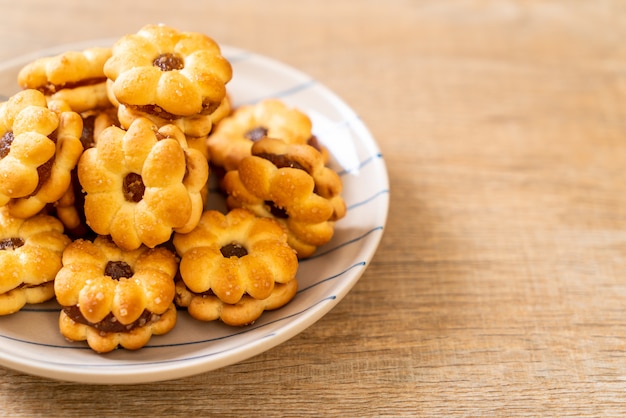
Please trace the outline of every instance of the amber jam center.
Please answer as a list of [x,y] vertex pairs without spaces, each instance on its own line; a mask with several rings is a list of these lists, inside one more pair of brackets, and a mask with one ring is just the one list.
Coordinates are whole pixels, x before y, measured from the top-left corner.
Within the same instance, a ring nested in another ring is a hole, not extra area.
[[145,190],[145,186],[142,179],[141,175],[134,173],[130,173],[124,178],[123,187],[123,191],[124,197],[128,202],[132,202],[136,203],[142,200]]
[[7,156],[10,151],[10,148],[12,143],[14,139],[14,135],[12,131],[7,131],[0,139],[0,159],[1,159]]
[[0,240],[0,250],[14,250],[24,245],[24,240],[20,238],[15,237],[11,237],[9,238],[5,238]]
[[153,60],[153,65],[157,67],[162,71],[166,71],[179,70],[184,68],[184,64],[183,59],[179,56],[175,54],[169,53],[163,53]]
[[240,258],[246,256],[248,253],[247,249],[243,246],[237,243],[233,242],[222,247],[220,250],[222,254],[225,258],[236,257]]
[[134,273],[130,265],[123,261],[110,261],[106,264],[104,275],[110,277],[115,280],[119,280],[121,278],[131,278]]
[[268,132],[268,129],[264,127],[261,126],[250,129],[244,135],[245,138],[250,140],[254,142],[258,141],[263,138],[267,136]]

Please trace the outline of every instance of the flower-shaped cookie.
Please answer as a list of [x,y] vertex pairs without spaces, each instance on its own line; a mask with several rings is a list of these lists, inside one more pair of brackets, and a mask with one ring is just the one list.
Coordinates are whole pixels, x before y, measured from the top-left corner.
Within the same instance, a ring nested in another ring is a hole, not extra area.
[[178,267],[175,254],[163,247],[149,249],[144,246],[131,251],[121,250],[108,237],[100,236],[93,241],[78,239],[68,245],[63,254],[63,266],[57,274],[54,285],[57,300],[63,307],[59,321],[61,333],[73,342],[87,340],[90,347],[97,352],[111,351],[120,345],[128,349],[136,349],[145,345],[153,334],[162,334],[172,329],[176,322],[176,311],[173,305],[175,290],[174,278]]
[[280,139],[290,144],[306,144],[312,137],[312,123],[308,116],[297,109],[289,107],[279,99],[267,99],[258,103],[239,107],[230,115],[221,120],[209,137],[207,143],[212,162],[228,171],[236,169],[240,161],[245,157],[250,155],[253,143],[265,137]]
[[299,259],[311,256],[318,246],[325,244],[332,238],[334,231],[334,223],[346,214],[346,205],[340,194],[342,190],[342,182],[336,172],[324,165],[322,156],[316,149],[308,145],[287,144],[280,140],[265,138],[255,143],[252,148],[252,156],[246,157],[241,161],[237,170],[227,172],[223,180],[223,186],[227,193],[227,204],[229,208],[242,207],[249,209],[259,216],[271,217],[280,222],[288,232],[288,242],[297,251]]
[[245,295],[258,300],[269,298],[274,290],[275,283],[286,283],[294,280],[299,265],[295,252],[287,243],[286,234],[279,224],[271,219],[258,217],[248,210],[242,209],[234,209],[225,215],[218,211],[212,210],[205,211],[197,228],[187,234],[174,234],[173,243],[181,259],[179,272],[184,283],[191,292],[200,295],[210,293],[226,304],[235,304],[240,302]]
[[245,295],[236,304],[227,304],[210,292],[199,294],[191,292],[180,279],[176,284],[176,305],[187,308],[188,313],[194,318],[201,321],[208,321],[220,320],[228,325],[235,326],[249,325],[258,319],[265,311],[274,310],[282,307],[292,300],[296,294],[298,287],[298,282],[296,278],[286,283],[276,283],[269,297],[261,300]]
[[215,41],[203,34],[194,32],[181,32],[164,25],[146,25],[136,33],[124,36],[114,44],[111,58],[105,63],[104,71],[109,79],[109,95],[114,97],[112,101],[140,111],[146,111],[166,119],[173,119],[183,116],[212,113],[221,103],[226,93],[226,84],[232,78],[232,66],[221,54],[221,50]]
[[39,303],[52,299],[54,295],[54,279],[61,266],[61,257],[64,250],[70,242],[69,238],[63,234],[63,225],[54,217],[42,214],[26,219],[12,217],[8,212],[7,208],[3,206],[0,210],[0,268],[0,315],[7,315],[20,310],[25,304]]
[[126,250],[137,249],[142,243],[151,248],[167,241],[173,232],[188,232],[198,224],[203,207],[202,193],[208,178],[208,162],[199,151],[188,147],[184,134],[172,124],[157,129],[148,119],[140,118],[133,122],[128,131],[112,126],[105,129],[100,135],[94,147],[85,151],[78,164],[78,176],[85,193],[85,213],[87,224],[99,235],[110,235],[116,244]]
[[18,75],[18,84],[24,89],[35,89],[41,92],[49,98],[55,100],[59,99],[68,103],[71,109],[79,113],[90,110],[110,106],[106,86],[106,77],[103,71],[105,62],[111,55],[111,48],[96,47],[78,51],[68,51],[55,56],[38,58],[22,68]]
[[70,173],[74,169],[83,150],[80,140],[82,129],[82,119],[78,114],[72,111],[55,112],[48,107],[46,99],[38,90],[28,89],[18,93],[0,105],[0,205],[9,205],[11,215],[25,218],[35,215],[49,203],[55,202],[66,192],[70,183]]

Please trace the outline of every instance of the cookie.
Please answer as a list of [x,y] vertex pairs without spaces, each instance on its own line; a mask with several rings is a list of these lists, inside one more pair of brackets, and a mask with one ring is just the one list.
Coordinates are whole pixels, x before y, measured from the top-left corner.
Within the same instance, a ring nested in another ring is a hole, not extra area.
[[112,100],[134,111],[146,112],[163,119],[173,119],[201,114],[211,114],[218,108],[226,94],[226,85],[232,77],[232,66],[222,55],[219,46],[214,40],[203,34],[194,32],[180,32],[165,25],[146,25],[136,33],[124,36],[114,44],[111,57],[105,63],[104,72],[110,81],[110,91],[109,96],[113,96]]
[[0,264],[2,268],[0,272],[0,315],[7,315],[18,311],[27,304],[34,304],[44,302],[54,298],[54,280],[57,273],[61,268],[61,259],[63,251],[71,241],[63,232],[63,225],[54,217],[44,214],[40,214],[27,219],[12,217],[8,212],[8,208],[4,207],[0,209]]
[[[287,243],[287,236],[281,226],[272,219],[258,217],[246,209],[234,209],[226,214],[213,210],[205,211],[197,227],[188,234],[174,234],[173,243],[181,258],[179,272],[186,289],[202,299],[212,295],[226,306],[254,303],[247,300],[262,301],[273,296],[276,301],[284,291],[275,291],[275,287],[281,284],[285,285],[295,279],[298,267],[298,261],[295,252]],[[268,305],[255,302],[255,317],[247,316],[240,321],[236,321],[232,318],[224,321],[231,324],[237,322],[239,326],[254,321],[263,310],[270,306],[275,306],[274,301]],[[213,314],[201,313],[191,309],[190,314],[205,320],[210,317],[216,319]]]
[[60,333],[70,341],[86,341],[93,350],[101,353],[111,351],[119,346],[133,350],[141,348],[150,340],[151,336],[164,334],[175,326],[177,315],[173,302],[175,293],[174,279],[177,269],[177,260],[174,253],[162,247],[151,249],[144,246],[131,251],[121,250],[109,237],[99,236],[93,242],[81,239],[73,241],[64,251],[62,260],[63,266],[55,277],[54,288],[57,300],[62,307],[59,319]]
[[82,128],[82,119],[76,112],[68,111],[56,112],[48,107],[46,97],[37,90],[30,89],[19,92],[0,105],[0,205],[8,205],[10,215],[25,218],[35,215],[47,205],[56,201],[66,192],[70,184],[71,172],[75,167],[83,149],[80,139]]
[[38,58],[22,68],[18,74],[18,83],[22,89],[35,89],[43,93],[49,100],[62,100],[68,103],[72,110],[79,113],[86,111],[110,106],[106,89],[106,77],[103,71],[105,62],[111,55],[111,48],[103,47],[96,47],[78,51],[68,51],[55,56]]
[[227,205],[230,209],[240,207],[247,208],[259,216],[269,217],[278,221],[288,233],[288,242],[297,252],[299,258],[306,258],[312,255],[318,247],[328,242],[334,234],[334,223],[345,216],[346,206],[341,194],[342,182],[336,172],[324,165],[322,155],[314,148],[308,145],[287,144],[281,140],[265,138],[254,144],[251,150],[252,155],[241,160],[237,170],[227,172],[222,182],[227,195]]
[[203,210],[203,192],[208,179],[208,162],[199,151],[188,147],[184,134],[175,125],[168,125],[158,128],[147,118],[139,118],[134,121],[127,131],[115,126],[108,127],[100,134],[94,147],[87,150],[83,153],[78,164],[78,178],[85,192],[85,217],[90,228],[99,235],[110,235],[116,244],[126,250],[136,249],[142,244],[152,248],[169,240],[173,232],[188,232],[196,226]]
[[298,287],[297,278],[285,283],[276,283],[269,297],[259,300],[245,294],[237,304],[227,304],[216,296],[209,293],[199,294],[191,292],[182,281],[176,281],[176,295],[175,299],[178,306],[185,307],[190,315],[197,320],[209,322],[218,320],[230,326],[241,326],[253,324],[266,311],[274,310],[282,307],[288,303],[295,297]]
[[209,137],[207,143],[212,163],[228,171],[236,169],[240,161],[245,157],[251,155],[251,150],[253,143],[265,137],[280,139],[290,144],[306,144],[312,137],[312,123],[307,115],[295,108],[288,107],[285,103],[277,99],[267,99],[258,103],[239,107],[219,122]]

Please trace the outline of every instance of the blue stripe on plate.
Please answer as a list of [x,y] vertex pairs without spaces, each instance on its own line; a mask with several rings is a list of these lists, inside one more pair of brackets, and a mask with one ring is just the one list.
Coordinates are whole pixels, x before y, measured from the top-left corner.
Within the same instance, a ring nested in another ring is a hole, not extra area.
[[377,226],[373,228],[361,235],[352,239],[336,245],[336,246],[325,251],[317,253],[310,257],[300,261],[302,263],[308,262],[317,258],[322,257],[338,250],[349,245],[353,244],[366,238],[371,234],[377,231],[382,231],[384,226],[380,225],[382,226]]
[[382,189],[371,196],[362,201],[358,202],[352,204],[347,207],[347,210],[351,210],[356,208],[360,206],[366,205],[374,200],[378,197],[389,193],[389,189]]
[[297,291],[298,294],[305,292],[321,284],[326,282],[331,281],[345,274],[351,270],[357,267],[364,267],[366,264],[365,260],[360,262],[356,263],[344,270],[334,275],[328,277],[324,279],[318,281],[308,286]]
[[370,156],[366,159],[360,162],[358,166],[350,168],[345,169],[337,172],[338,176],[344,176],[351,173],[356,172],[373,162],[379,159],[383,159],[383,157],[382,153],[377,153],[377,154]]

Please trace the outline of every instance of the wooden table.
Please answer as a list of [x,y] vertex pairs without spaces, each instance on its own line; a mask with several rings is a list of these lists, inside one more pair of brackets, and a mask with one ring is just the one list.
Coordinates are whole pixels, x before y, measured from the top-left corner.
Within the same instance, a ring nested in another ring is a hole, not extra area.
[[66,42],[118,36],[136,31],[146,23],[163,22],[180,29],[205,32],[222,43],[264,54],[304,71],[331,88],[358,113],[374,135],[387,163],[391,186],[389,218],[381,246],[362,278],[343,301],[321,320],[291,340],[239,364],[184,379],[144,385],[96,386],[53,381],[0,368],[0,415],[34,415],[267,416],[271,415],[388,416],[560,416],[623,415],[626,411],[626,20],[626,3],[618,0],[582,1],[499,0],[437,1],[319,1],[315,2],[195,1],[191,0],[135,2],[112,0],[104,2],[23,0],[18,3],[1,0],[0,60]]

